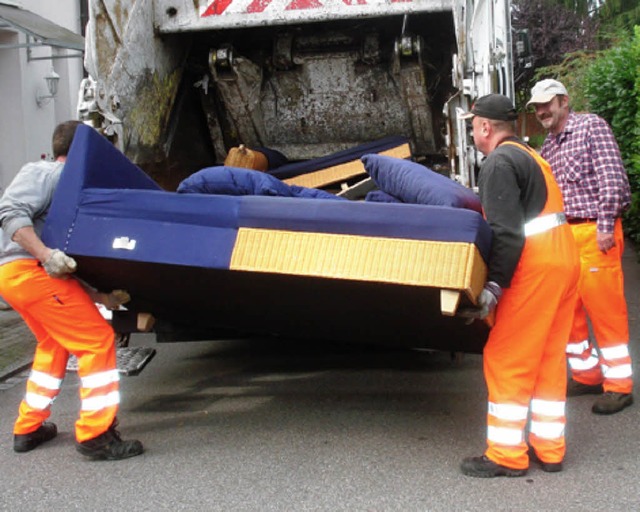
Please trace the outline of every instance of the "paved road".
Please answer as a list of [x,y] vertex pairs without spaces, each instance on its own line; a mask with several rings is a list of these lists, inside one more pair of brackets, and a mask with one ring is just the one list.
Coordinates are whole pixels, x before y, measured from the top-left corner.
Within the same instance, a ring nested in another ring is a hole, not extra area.
[[[349,348],[342,346],[256,339],[239,342],[213,342],[157,345],[158,355],[140,376],[123,379],[122,434],[141,438],[148,451],[141,457],[114,463],[88,462],[74,452],[72,429],[78,403],[76,375],[69,376],[54,407],[53,420],[57,422],[62,433],[48,445],[27,454],[14,454],[11,449],[11,429],[16,407],[23,393],[24,374],[0,391],[0,510],[41,511],[94,510],[287,511],[606,511],[640,510],[637,488],[640,471],[640,402],[616,416],[604,417],[590,413],[592,397],[579,397],[569,400],[567,436],[569,448],[563,473],[547,474],[534,467],[525,478],[481,480],[462,476],[457,468],[462,457],[480,454],[484,446],[486,395],[479,356],[468,356],[456,364],[444,353]],[[632,353],[638,375],[638,350],[640,269],[632,252],[625,257],[632,331]],[[153,340],[149,335],[136,335],[132,344],[152,344]]]

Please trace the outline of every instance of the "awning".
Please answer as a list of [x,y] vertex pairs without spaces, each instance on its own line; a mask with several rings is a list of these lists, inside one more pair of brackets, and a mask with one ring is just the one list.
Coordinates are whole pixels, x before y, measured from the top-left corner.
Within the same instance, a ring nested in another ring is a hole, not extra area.
[[26,34],[37,41],[33,46],[40,46],[45,45],[55,47],[84,51],[84,38],[80,35],[73,32],[46,19],[30,11],[17,7],[0,3],[0,28],[8,26]]

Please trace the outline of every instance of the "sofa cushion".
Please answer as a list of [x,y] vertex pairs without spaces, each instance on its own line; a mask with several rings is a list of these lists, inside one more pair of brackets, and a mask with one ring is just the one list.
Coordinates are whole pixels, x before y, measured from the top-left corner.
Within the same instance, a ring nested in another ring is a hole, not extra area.
[[374,154],[368,154],[361,158],[368,173],[380,189],[406,203],[412,203],[463,208],[469,209],[481,212],[481,205],[478,195],[471,190],[447,177],[433,171],[424,166],[408,160]]

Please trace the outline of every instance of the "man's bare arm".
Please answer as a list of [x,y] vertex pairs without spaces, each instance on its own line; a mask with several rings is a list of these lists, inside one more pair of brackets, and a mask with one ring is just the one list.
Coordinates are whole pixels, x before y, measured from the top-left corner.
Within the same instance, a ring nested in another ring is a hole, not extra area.
[[32,226],[26,226],[18,229],[14,234],[12,240],[17,243],[34,257],[42,263],[48,260],[51,255],[52,250],[46,246],[35,232]]

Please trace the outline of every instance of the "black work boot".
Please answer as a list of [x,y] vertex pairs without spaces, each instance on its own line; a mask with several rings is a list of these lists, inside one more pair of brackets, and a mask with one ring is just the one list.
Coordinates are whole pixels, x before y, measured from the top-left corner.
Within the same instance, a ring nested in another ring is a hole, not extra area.
[[592,407],[592,412],[598,414],[614,414],[633,404],[633,397],[630,393],[606,392],[604,394],[596,399]]
[[76,444],[77,451],[93,460],[120,460],[140,455],[143,451],[143,446],[141,442],[137,440],[122,440],[119,433],[115,428],[116,424],[115,420],[111,427],[104,433],[92,439]]
[[601,384],[591,385],[582,383],[578,381],[571,379],[567,385],[567,396],[571,397],[584,395],[591,394],[603,394],[603,385]]
[[490,478],[499,476],[516,477],[527,475],[527,469],[515,469],[500,465],[483,455],[479,457],[472,457],[464,459],[461,465],[461,469],[462,473],[468,476],[484,478]]
[[528,452],[529,458],[533,462],[537,463],[544,472],[558,472],[562,471],[563,467],[563,462],[554,462],[556,463],[546,462],[542,461],[538,456],[533,447],[530,447]]
[[31,451],[41,444],[54,438],[57,434],[57,428],[55,424],[50,422],[43,422],[39,428],[33,432],[26,434],[14,434],[14,451],[19,453]]

